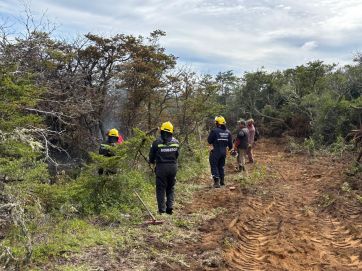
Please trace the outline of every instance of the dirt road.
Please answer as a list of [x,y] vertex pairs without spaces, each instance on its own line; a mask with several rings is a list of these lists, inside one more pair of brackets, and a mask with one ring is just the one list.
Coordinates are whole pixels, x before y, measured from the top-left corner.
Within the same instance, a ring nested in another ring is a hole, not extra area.
[[[320,157],[312,158],[306,155],[292,155],[284,152],[282,144],[275,144],[269,141],[260,143],[255,152],[257,164],[248,166],[248,172],[259,178],[260,182],[239,187],[241,175],[235,172],[229,164],[227,186],[221,189],[205,189],[197,193],[194,202],[187,207],[190,213],[206,209],[221,207],[225,210],[213,220],[205,222],[199,229],[201,238],[194,244],[177,248],[186,252],[192,270],[299,270],[332,270],[345,271],[362,270],[362,205],[357,201],[347,199],[340,207],[333,208],[335,199],[327,192],[341,185],[345,165],[328,157]],[[232,190],[228,188],[235,185],[238,189]]]

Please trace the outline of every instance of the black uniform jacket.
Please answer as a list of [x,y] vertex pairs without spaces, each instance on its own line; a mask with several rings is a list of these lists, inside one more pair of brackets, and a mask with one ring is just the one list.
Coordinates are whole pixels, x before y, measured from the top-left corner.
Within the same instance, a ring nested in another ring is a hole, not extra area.
[[151,147],[149,155],[149,162],[153,164],[155,163],[158,164],[177,164],[177,159],[179,155],[179,143],[175,138],[171,137],[168,141],[165,141],[160,137],[154,141]]
[[226,148],[232,149],[232,138],[231,134],[229,130],[216,127],[210,133],[208,137],[208,143],[213,145],[213,152],[219,154],[226,155]]

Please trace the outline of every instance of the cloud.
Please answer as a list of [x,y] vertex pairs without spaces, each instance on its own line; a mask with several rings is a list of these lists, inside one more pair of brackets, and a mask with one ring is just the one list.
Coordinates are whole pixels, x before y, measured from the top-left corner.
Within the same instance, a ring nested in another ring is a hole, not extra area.
[[311,50],[318,47],[318,43],[315,41],[308,41],[304,43],[301,48],[304,50]]
[[[263,66],[269,70],[283,69],[318,59],[328,62],[346,63],[352,59],[354,52],[362,50],[360,39],[362,32],[362,17],[359,13],[362,8],[362,2],[358,0],[320,0],[316,1],[310,0],[299,1],[289,0],[185,0],[124,0],[120,1],[114,0],[91,1],[79,0],[32,0],[32,9],[36,11],[47,10],[48,17],[53,18],[60,23],[59,31],[68,34],[95,32],[108,35],[118,33],[145,35],[156,29],[161,29],[167,32],[167,36],[160,41],[167,51],[179,57],[179,62],[195,67],[202,72],[215,72],[232,69],[239,73],[248,70],[255,70]],[[0,0],[0,15],[5,13],[17,15],[21,7],[14,8],[11,0]]]

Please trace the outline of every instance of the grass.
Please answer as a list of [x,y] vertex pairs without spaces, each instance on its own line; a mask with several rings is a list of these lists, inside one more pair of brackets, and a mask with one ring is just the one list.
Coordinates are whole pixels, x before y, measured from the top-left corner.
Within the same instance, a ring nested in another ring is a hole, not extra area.
[[[92,270],[92,267],[88,265],[84,264],[77,265],[71,264],[67,265],[60,265],[54,266],[53,270],[56,271],[87,271]],[[28,270],[31,271],[39,271],[43,269],[36,268],[32,268]]]
[[[186,203],[191,201],[193,193],[201,186],[194,183],[192,179],[202,175],[208,168],[206,163],[199,164],[191,164],[185,167],[181,167],[178,176],[178,181],[176,184],[176,201],[175,208],[176,214],[172,216],[161,216],[165,223],[160,226],[149,226],[145,229],[138,226],[141,221],[137,218],[131,217],[128,224],[123,222],[114,228],[97,225],[97,216],[88,220],[74,218],[69,220],[60,221],[55,223],[56,227],[51,230],[49,226],[39,230],[47,233],[47,237],[39,237],[40,241],[34,248],[34,264],[40,266],[57,259],[61,259],[66,263],[58,266],[59,270],[87,270],[88,265],[80,265],[72,267],[66,262],[74,258],[81,258],[85,250],[102,246],[108,249],[107,255],[112,251],[126,255],[131,266],[138,270],[149,270],[149,266],[143,264],[146,262],[157,260],[158,263],[177,263],[183,266],[188,267],[183,255],[175,253],[171,254],[167,252],[167,248],[170,244],[191,238],[195,240],[197,233],[195,230],[198,224],[205,219],[209,219],[217,215],[218,210],[211,210],[201,214],[184,216],[182,213],[177,213]],[[144,199],[155,215],[156,212],[156,201],[153,191],[150,191]],[[109,210],[109,212],[100,214],[101,221],[108,220],[112,221],[112,215],[118,210]]]
[[[80,265],[68,264],[70,265],[66,264],[68,265],[59,265],[54,267],[54,270],[57,271],[85,271],[94,270],[92,267],[86,264],[78,264]],[[37,269],[33,269],[34,271]]]
[[350,193],[352,190],[350,184],[347,182],[343,182],[342,186],[341,184],[341,189],[343,192]]
[[232,249],[235,248],[236,242],[234,238],[229,236],[226,236],[223,241],[224,250]]
[[44,234],[37,236],[38,239],[33,248],[33,260],[34,264],[45,264],[51,259],[60,258],[58,257],[66,258],[70,255],[82,252],[84,249],[95,246],[101,246],[119,248],[124,249],[133,237],[138,233],[138,229],[127,229],[126,231],[115,228],[103,228],[80,219],[63,220],[55,225],[48,225],[38,230]]
[[[206,174],[209,170],[206,154],[200,153],[199,158],[188,162],[183,161],[177,176],[176,191],[175,214],[171,216],[163,216],[164,224],[159,226],[140,227],[142,220],[146,218],[147,214],[141,204],[135,196],[129,195],[128,197],[134,207],[140,206],[136,211],[133,207],[127,211],[124,207],[122,213],[116,205],[108,207],[97,214],[80,214],[70,197],[67,193],[75,190],[70,187],[74,182],[50,186],[40,185],[36,191],[46,204],[44,209],[40,202],[36,220],[29,217],[29,227],[33,245],[31,263],[28,270],[90,270],[100,266],[105,261],[119,263],[119,257],[123,257],[128,267],[138,270],[150,270],[150,265],[144,263],[153,262],[178,263],[179,265],[187,267],[187,263],[182,254],[177,252],[168,252],[167,248],[173,243],[182,242],[186,240],[195,241],[198,237],[197,227],[201,222],[216,217],[222,209],[204,210],[200,213],[184,215],[181,211],[187,203],[191,202],[195,191],[203,185],[195,181]],[[145,202],[155,215],[157,209],[154,186],[147,185],[140,191]],[[24,251],[17,235],[15,226],[12,236],[1,243],[11,248],[15,255],[20,256]],[[33,191],[28,184],[23,190],[26,195],[34,195]],[[154,182],[154,175],[144,182]],[[104,255],[98,255],[97,251],[104,251]]]
[[254,185],[259,182],[263,180],[268,176],[267,173],[267,167],[264,165],[259,165],[257,164],[251,168],[252,169],[247,172],[241,172],[235,175],[230,176],[242,186],[240,187],[246,187]]
[[320,203],[319,205],[324,208],[326,208],[332,205],[336,200],[335,196],[331,194],[323,194],[321,198]]

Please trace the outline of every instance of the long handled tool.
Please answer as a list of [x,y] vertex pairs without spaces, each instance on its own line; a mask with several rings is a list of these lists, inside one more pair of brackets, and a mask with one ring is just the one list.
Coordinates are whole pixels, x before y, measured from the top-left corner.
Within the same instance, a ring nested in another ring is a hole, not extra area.
[[146,225],[159,225],[164,223],[164,221],[156,220],[156,219],[144,202],[137,192],[134,189],[134,192],[140,201],[147,211],[150,216],[152,220],[146,221],[143,223]]

